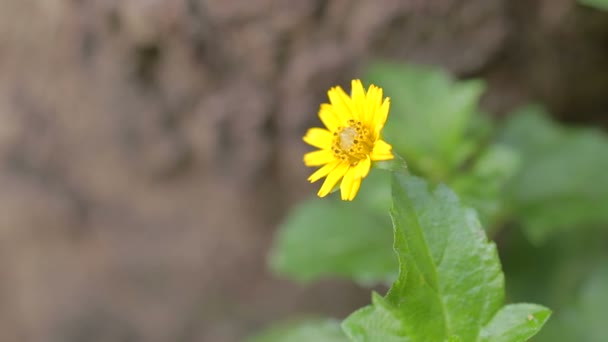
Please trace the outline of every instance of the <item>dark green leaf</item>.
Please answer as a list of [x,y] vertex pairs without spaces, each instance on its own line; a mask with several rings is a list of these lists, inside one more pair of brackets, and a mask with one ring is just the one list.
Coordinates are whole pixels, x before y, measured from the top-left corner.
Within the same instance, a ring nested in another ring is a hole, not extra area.
[[541,107],[529,106],[513,114],[508,121],[503,132],[503,140],[522,155],[521,170],[510,185],[508,195],[515,215],[524,225],[527,235],[534,241],[539,242],[555,231],[571,228],[608,223],[608,178],[605,174],[608,167],[608,140],[605,135],[598,131],[589,129],[563,127],[551,121]]
[[[518,230],[513,230],[503,237],[503,258],[509,292],[509,296],[515,300],[527,299],[545,303],[553,309],[554,313],[552,318],[534,340],[539,342],[568,341],[602,341],[606,335],[608,326],[596,323],[592,316],[603,317],[608,305],[605,295],[601,295],[601,291],[608,295],[608,280],[603,290],[599,290],[601,281],[608,269],[608,261],[606,247],[608,232],[598,229],[583,231],[569,231],[549,237],[545,243],[540,246],[533,246]],[[595,308],[584,303],[585,292],[589,301],[598,304]],[[596,290],[588,291],[589,287]]]
[[603,10],[608,11],[608,0],[578,0],[579,3],[589,6],[597,8],[601,10]]
[[391,97],[391,111],[384,132],[386,140],[392,144],[396,152],[402,156],[415,171],[436,179],[443,179],[458,165],[474,152],[477,144],[466,136],[471,125],[471,118],[477,114],[477,104],[484,87],[480,81],[470,81],[456,82],[450,78],[448,74],[440,70],[409,65],[395,64],[377,64],[367,71],[366,79],[382,87],[387,95]]
[[458,173],[450,182],[450,186],[460,195],[464,204],[475,208],[478,212],[481,220],[486,227],[491,227],[499,221],[504,211],[504,192],[504,188],[506,184],[515,174],[518,170],[520,164],[518,155],[513,149],[503,145],[495,144],[488,147],[475,161],[472,167],[465,172]]
[[608,333],[608,327],[606,324],[606,314],[608,306],[608,259],[604,259],[594,271],[589,275],[584,283],[576,293],[577,297],[575,301],[569,305],[558,308],[554,320],[538,337],[538,342],[567,341],[601,342],[606,341],[606,337]]
[[[380,283],[390,283],[395,277],[398,269],[396,259],[391,250],[391,234],[389,218],[378,214],[386,210],[388,195],[383,192],[388,191],[388,186],[381,187],[386,177],[383,171],[378,171],[367,184],[365,179],[359,197],[353,202],[344,202],[333,199],[325,199],[313,198],[298,205],[288,216],[278,231],[270,258],[271,268],[276,272],[301,282],[307,282],[326,277],[337,276],[352,279],[363,285],[370,285]],[[374,183],[381,186],[374,187]]]
[[[384,300],[375,296],[373,304],[352,315],[343,322],[343,328],[348,336],[355,341],[389,341],[394,340],[423,342],[428,341],[482,341],[482,332],[499,331],[493,327],[508,327],[510,322],[502,322],[500,318],[511,317],[500,313],[504,295],[504,280],[495,246],[487,240],[474,211],[463,207],[454,193],[445,186],[441,185],[431,192],[426,182],[418,178],[395,174],[393,182],[393,207],[391,211],[394,225],[394,247],[400,263],[400,274]],[[520,336],[532,334],[530,325],[516,325],[500,330],[502,336]],[[549,314],[549,310],[544,308],[544,312],[534,312],[540,318]],[[539,324],[534,332],[541,328]]]

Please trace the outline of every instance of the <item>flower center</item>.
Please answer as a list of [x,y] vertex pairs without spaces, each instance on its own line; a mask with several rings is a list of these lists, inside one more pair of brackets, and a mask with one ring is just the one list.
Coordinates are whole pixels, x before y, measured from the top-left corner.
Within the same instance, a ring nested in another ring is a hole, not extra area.
[[363,126],[360,121],[350,120],[349,119],[347,127],[340,127],[335,131],[332,146],[332,150],[336,158],[346,161],[352,164],[356,163],[362,159],[366,158],[371,152],[373,148],[373,142],[371,138],[369,129]]

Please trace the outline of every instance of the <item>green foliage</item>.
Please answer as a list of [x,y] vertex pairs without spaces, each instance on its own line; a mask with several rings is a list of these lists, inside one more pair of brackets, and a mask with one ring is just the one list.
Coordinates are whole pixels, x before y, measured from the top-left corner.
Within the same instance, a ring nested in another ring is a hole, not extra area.
[[309,319],[296,320],[277,325],[270,329],[258,335],[247,340],[247,342],[344,342],[349,341],[341,330],[339,321],[333,319],[307,318]]
[[451,187],[460,195],[464,203],[478,210],[481,222],[490,225],[500,223],[500,219],[505,215],[504,210],[505,201],[503,194],[503,190],[506,183],[518,172],[520,165],[519,155],[511,148],[502,144],[494,144],[487,147],[474,162],[472,166],[467,172],[463,172],[456,174],[450,182]]
[[[359,197],[352,203],[335,200],[322,201],[311,199],[301,204],[291,213],[278,233],[269,259],[272,270],[301,282],[308,282],[324,276],[339,276],[352,279],[362,284],[369,285],[379,282],[390,283],[396,276],[397,262],[390,248],[392,238],[388,216],[378,214],[388,209],[388,203],[383,204],[375,198],[385,198],[384,191],[390,191],[387,184],[384,188],[380,185],[386,176],[377,171],[370,183],[364,184]],[[369,203],[376,203],[377,208]]]
[[385,298],[375,295],[371,306],[361,309],[345,320],[343,327],[347,335],[354,341],[525,341],[539,330],[550,315],[550,310],[537,305],[525,304],[507,306],[501,309],[504,293],[504,282],[495,246],[487,241],[474,212],[462,206],[454,193],[445,186],[440,186],[430,193],[427,183],[417,178],[396,175],[393,182],[393,206],[391,213],[393,219],[395,240],[394,247],[400,262],[399,277]]
[[352,314],[344,321],[342,325],[345,332],[352,341],[379,341],[396,342],[401,341],[406,342],[413,341],[408,334],[408,322],[405,321],[398,310],[390,303],[385,299],[376,293],[372,293],[372,305],[360,309]]
[[[423,67],[380,64],[369,69],[368,78],[383,87],[387,95],[392,95],[392,109],[384,133],[396,151],[405,157],[408,168],[425,176],[446,182],[455,188],[467,205],[475,207],[480,213],[482,222],[490,224],[500,219],[503,203],[500,192],[504,183],[517,169],[517,157],[508,147],[500,145],[481,146],[492,130],[492,124],[478,112],[477,103],[483,87],[480,81],[457,82],[442,71]],[[310,281],[329,276],[348,277],[362,284],[385,283],[396,276],[396,263],[394,255],[385,249],[390,242],[390,222],[385,214],[391,204],[389,172],[374,172],[364,181],[354,205],[328,203],[305,202],[289,215],[281,226],[271,256],[270,265],[278,273],[299,281]],[[394,161],[379,163],[377,167],[393,171],[404,170],[405,161],[398,158]],[[470,165],[462,167],[467,160]]]
[[[521,168],[507,188],[505,195],[510,204],[511,215],[522,227],[528,239],[532,244],[516,234],[510,234],[511,242],[504,247],[505,270],[508,275],[511,296],[539,301],[555,308],[555,316],[535,340],[539,341],[604,341],[607,331],[605,326],[594,324],[594,315],[604,316],[608,306],[601,308],[582,304],[580,292],[589,277],[595,278],[599,270],[608,269],[605,246],[608,235],[605,228],[608,223],[608,180],[604,171],[608,166],[608,140],[604,134],[594,129],[566,127],[551,121],[541,106],[528,106],[510,115],[500,136],[501,140],[515,149],[521,157]],[[593,300],[602,303],[602,296],[598,296]]]
[[[606,327],[594,325],[590,315],[602,316],[606,311],[605,301],[604,296],[598,296],[594,299],[598,304],[593,313],[587,308],[582,308],[580,298],[590,279],[602,279],[601,273],[608,269],[608,252],[605,248],[605,243],[608,239],[608,231],[595,230],[582,234],[576,231],[571,231],[550,237],[542,246],[534,246],[520,234],[511,234],[509,241],[503,248],[504,266],[508,281],[509,296],[515,300],[521,299],[539,301],[555,309],[553,317],[534,340],[539,342],[550,341],[599,341],[605,339]],[[608,283],[604,283],[603,291],[608,294]]]
[[578,2],[584,5],[597,8],[598,9],[608,11],[608,0],[578,0]]
[[608,223],[608,182],[599,180],[607,179],[605,175],[608,168],[608,138],[598,131],[590,129],[562,127],[548,119],[543,109],[538,106],[529,106],[511,115],[502,133],[502,140],[516,150],[522,157],[522,168],[508,188],[507,196],[511,203],[514,215],[524,226],[526,232],[533,241],[539,242],[555,231]]
[[482,330],[479,335],[478,340],[486,342],[501,342],[526,341],[537,333],[538,333],[548,319],[551,313],[547,308],[534,304],[514,304],[506,305],[496,313],[492,319]]
[[596,342],[605,341],[608,331],[606,324],[606,308],[608,308],[608,268],[604,266],[607,264],[606,260],[587,280],[579,293],[574,313],[570,313],[570,318],[574,320],[575,326],[583,332],[580,336],[580,339],[586,339],[591,342]]
[[566,305],[562,306],[556,314],[555,320],[538,336],[537,342],[566,341],[579,341],[600,342],[605,341],[608,331],[606,324],[606,309],[608,306],[608,270],[606,261],[605,259],[601,266],[593,270],[584,280],[576,291],[573,291],[574,297],[571,302]]
[[492,227],[502,217],[504,202],[501,193],[505,184],[515,173],[519,165],[517,154],[506,145],[486,145],[494,128],[492,122],[485,116],[480,114],[478,107],[479,98],[484,89],[483,83],[477,80],[457,81],[441,70],[411,65],[393,64],[376,64],[367,71],[366,80],[380,85],[384,88],[386,95],[391,96],[391,113],[384,131],[385,138],[392,144],[396,152],[404,158],[412,171],[438,182],[446,182],[462,197],[464,202],[478,210],[482,222]]
[[[477,105],[483,86],[479,81],[456,81],[441,70],[409,65],[379,64],[369,69],[365,80],[381,86],[392,99],[392,106],[384,137],[404,159],[375,165],[376,169],[364,180],[359,195],[353,203],[337,202],[338,198],[306,201],[295,208],[280,227],[270,259],[273,269],[282,275],[304,282],[330,277],[348,278],[365,285],[394,282],[386,297],[373,292],[372,304],[352,313],[342,324],[343,333],[338,338],[356,341],[440,341],[444,342],[493,341],[524,341],[534,336],[533,341],[603,341],[608,332],[603,319],[608,311],[608,229],[608,137],[599,130],[555,123],[541,106],[528,106],[510,114],[504,122],[497,122],[482,114]],[[493,244],[487,242],[481,225],[498,241],[506,277],[509,302],[538,302],[553,308],[554,313],[544,328],[551,311],[537,304],[504,304],[503,274]],[[291,325],[273,340],[298,341],[295,336],[309,323]],[[407,162],[407,172],[429,179],[430,185],[417,178],[403,176],[391,187],[391,175],[403,171]],[[394,245],[398,257],[390,251],[391,231],[387,211],[393,203]],[[334,341],[320,334],[309,339]],[[332,322],[330,331],[337,331],[336,322]]]
[[[484,87],[480,80],[456,82],[446,73],[439,70],[411,65],[393,64],[376,64],[369,69],[365,78],[367,81],[383,86],[386,95],[391,97],[391,113],[384,131],[385,139],[390,142],[397,153],[405,158],[411,168],[416,172],[436,180],[444,179],[459,165],[475,151],[475,137],[468,135],[472,118],[477,116],[477,104]],[[475,128],[481,128],[480,124]]]

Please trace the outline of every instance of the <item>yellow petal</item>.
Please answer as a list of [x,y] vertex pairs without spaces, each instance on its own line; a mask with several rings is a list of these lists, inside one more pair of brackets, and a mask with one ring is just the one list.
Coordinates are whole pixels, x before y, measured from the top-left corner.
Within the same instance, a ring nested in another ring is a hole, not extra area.
[[340,164],[340,161],[335,161],[327,164],[316,171],[310,176],[309,175],[308,181],[312,183],[313,183],[326,176],[339,164]]
[[310,128],[302,139],[307,143],[315,147],[323,149],[329,149],[331,148],[333,136],[328,130],[319,128]]
[[353,182],[350,193],[348,199],[350,201],[354,200],[359,190],[362,180],[361,178],[356,178]]
[[332,105],[325,103],[321,105],[319,112],[319,117],[325,126],[331,131],[336,131],[338,127],[343,126],[345,121],[336,112]]
[[352,201],[356,195],[359,188],[361,182],[361,178],[357,177],[357,170],[354,168],[350,168],[345,174],[340,186],[341,194],[341,199],[344,200]]
[[364,104],[363,117],[362,115],[361,120],[367,127],[372,127],[373,121],[369,119],[372,118],[375,110],[373,103],[373,100],[375,96],[375,86],[371,85],[370,85],[366,93],[366,96]]
[[375,85],[370,85],[367,93],[366,102],[366,106],[367,106],[365,122],[368,127],[374,127],[375,119],[376,114],[381,106],[382,102],[383,90]]
[[326,179],[323,184],[318,193],[318,197],[324,197],[331,192],[334,187],[340,180],[348,170],[350,166],[346,163],[340,163],[328,174]]
[[359,162],[355,168],[356,168],[357,173],[357,177],[361,178],[365,178],[369,173],[371,166],[371,161],[369,157],[365,159],[364,159]]
[[328,96],[333,107],[335,113],[340,117],[341,121],[345,122],[353,117],[353,109],[352,101],[340,86],[332,88],[328,91]]
[[375,142],[374,147],[371,154],[371,159],[375,161],[382,160],[389,160],[394,158],[394,157],[391,150],[392,150],[392,146],[384,141],[383,140],[379,140]]
[[351,89],[353,109],[354,109],[353,114],[353,119],[364,121],[366,116],[365,112],[366,110],[365,106],[366,96],[361,80],[356,79],[351,81]]
[[374,137],[377,138],[380,134],[380,132],[384,126],[386,122],[388,116],[390,105],[390,98],[387,97],[384,101],[380,107],[376,112],[374,116],[374,121],[373,126],[374,124]]
[[318,166],[329,163],[336,160],[332,151],[323,149],[325,150],[320,150],[312,152],[306,153],[304,156],[304,163],[308,166]]

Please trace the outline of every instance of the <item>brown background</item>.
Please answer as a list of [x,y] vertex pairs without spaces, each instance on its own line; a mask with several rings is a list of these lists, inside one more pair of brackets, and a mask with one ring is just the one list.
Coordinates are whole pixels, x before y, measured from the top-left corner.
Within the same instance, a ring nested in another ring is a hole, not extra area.
[[528,100],[544,101],[563,120],[605,124],[608,101],[608,15],[561,0],[330,0],[97,0],[2,0],[0,7],[0,341],[235,341],[264,325],[297,312],[318,312],[340,317],[369,301],[369,290],[333,280],[305,287],[271,277],[265,269],[264,258],[277,223],[290,205],[311,194],[316,187],[308,185],[301,157],[306,148],[299,139],[308,126],[316,122],[316,111],[328,87],[358,77],[365,62],[378,58],[439,65],[462,77],[484,77],[490,89],[483,100],[484,108],[499,115]]

